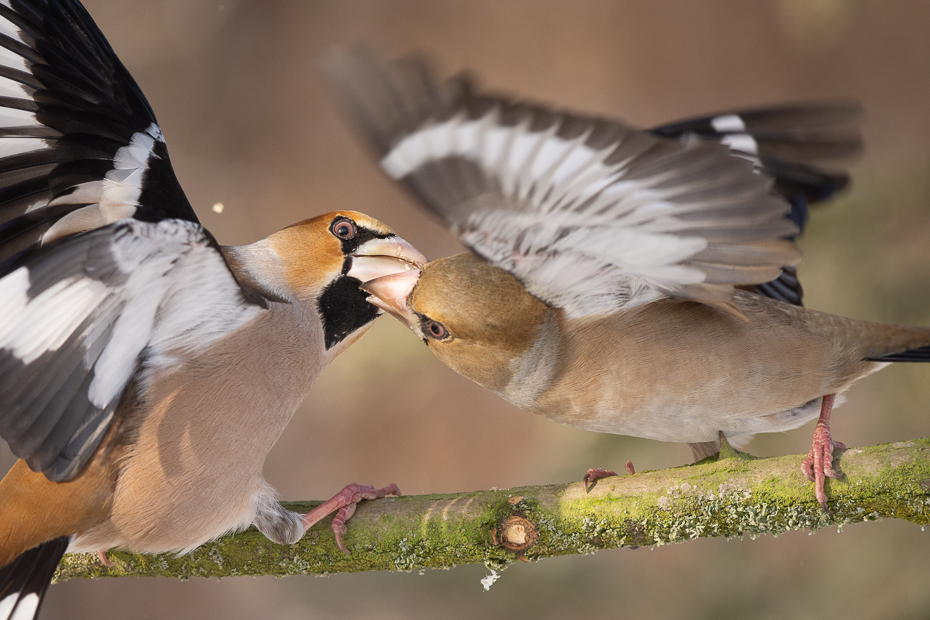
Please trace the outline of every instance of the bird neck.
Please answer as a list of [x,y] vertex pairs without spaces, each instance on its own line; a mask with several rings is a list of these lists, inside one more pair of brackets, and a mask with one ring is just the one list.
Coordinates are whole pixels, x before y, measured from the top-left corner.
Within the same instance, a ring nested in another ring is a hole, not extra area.
[[514,359],[510,365],[511,377],[501,391],[501,396],[516,406],[525,409],[532,409],[538,397],[552,384],[562,363],[564,346],[562,324],[564,319],[560,311],[550,308],[546,313],[538,332],[529,348],[520,356]]

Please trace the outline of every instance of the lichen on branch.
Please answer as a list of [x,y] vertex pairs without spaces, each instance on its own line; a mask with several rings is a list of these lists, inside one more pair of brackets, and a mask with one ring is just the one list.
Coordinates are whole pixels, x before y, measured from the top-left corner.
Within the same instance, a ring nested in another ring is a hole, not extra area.
[[[327,519],[313,527],[298,544],[286,546],[273,543],[253,529],[214,541],[186,555],[140,555],[116,551],[108,554],[115,566],[107,569],[94,554],[68,554],[55,574],[57,582],[79,577],[162,576],[177,578],[309,574],[386,570],[409,571],[479,563],[498,570],[519,559],[531,561],[551,556],[588,553],[627,546],[654,546],[704,537],[735,537],[800,529],[813,530],[857,522],[896,518],[923,525],[930,521],[930,438],[841,451],[837,465],[844,478],[827,482],[830,512],[824,512],[815,500],[812,485],[799,471],[800,455],[760,459],[725,450],[722,457],[683,467],[602,479],[587,490],[581,482],[455,494],[400,497],[362,503],[348,524],[349,530],[344,539],[352,554],[347,556],[337,548]],[[290,510],[307,511],[319,502],[285,503]]]

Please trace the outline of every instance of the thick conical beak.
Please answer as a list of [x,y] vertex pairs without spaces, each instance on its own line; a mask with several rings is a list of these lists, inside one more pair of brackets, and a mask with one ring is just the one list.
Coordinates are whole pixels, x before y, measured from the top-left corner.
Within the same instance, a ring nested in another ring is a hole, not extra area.
[[359,288],[371,294],[368,301],[402,321],[416,333],[419,333],[419,320],[417,316],[408,305],[407,301],[419,278],[420,272],[419,270],[397,273],[381,277],[364,283]]
[[346,275],[364,282],[397,273],[412,272],[418,274],[428,260],[410,244],[396,235],[383,239],[372,239],[362,244],[351,254],[352,264]]

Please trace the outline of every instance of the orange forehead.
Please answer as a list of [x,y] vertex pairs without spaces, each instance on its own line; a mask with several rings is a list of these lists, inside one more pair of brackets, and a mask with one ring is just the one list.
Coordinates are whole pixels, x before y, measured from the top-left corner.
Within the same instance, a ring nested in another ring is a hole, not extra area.
[[387,225],[361,212],[350,210],[341,210],[324,214],[298,222],[284,229],[287,230],[294,228],[305,228],[310,227],[319,229],[322,232],[328,232],[330,224],[338,217],[347,217],[353,220],[360,226],[384,234],[394,234],[394,231]]
[[283,261],[286,280],[292,290],[313,296],[341,273],[345,259],[341,241],[332,234],[329,227],[337,217],[343,216],[352,219],[358,226],[370,229],[380,233],[394,233],[391,229],[381,222],[362,213],[349,210],[342,210],[325,214],[296,223],[268,237],[267,243]]

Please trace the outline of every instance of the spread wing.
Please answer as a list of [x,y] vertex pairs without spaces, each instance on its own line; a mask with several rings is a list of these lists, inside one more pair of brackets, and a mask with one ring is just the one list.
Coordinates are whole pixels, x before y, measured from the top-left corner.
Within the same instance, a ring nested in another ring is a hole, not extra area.
[[213,239],[199,224],[172,171],[162,133],[144,96],[80,3],[67,0],[11,0],[0,3],[0,434],[15,454],[53,481],[68,480],[78,473],[104,435],[124,392],[132,385],[143,393],[150,373],[173,368],[177,355],[205,347],[261,312],[263,300],[238,284]]
[[213,241],[198,224],[174,218],[148,224],[131,218],[81,234],[75,235],[27,255],[18,267],[0,280],[0,438],[7,440],[14,454],[54,481],[67,480],[79,471],[101,440],[125,389],[133,379],[142,393],[150,373],[172,368],[176,356],[200,350],[256,316],[262,308],[246,298]]
[[75,1],[13,1],[0,3],[0,270],[20,254],[63,237],[132,217],[146,221],[175,218],[198,222],[172,170],[162,133],[143,94],[83,7]]
[[630,128],[620,122],[561,111],[500,96],[479,95],[465,76],[436,83],[420,57],[389,63],[370,50],[331,54],[326,65],[388,175],[405,183],[473,251],[517,276],[535,296],[563,309],[573,318],[628,308],[669,295],[711,303],[726,303],[734,286],[768,282],[800,258],[790,238],[798,229],[787,217],[789,202],[772,191],[772,177],[757,173],[751,161],[730,155],[729,147],[693,134],[677,140]]

